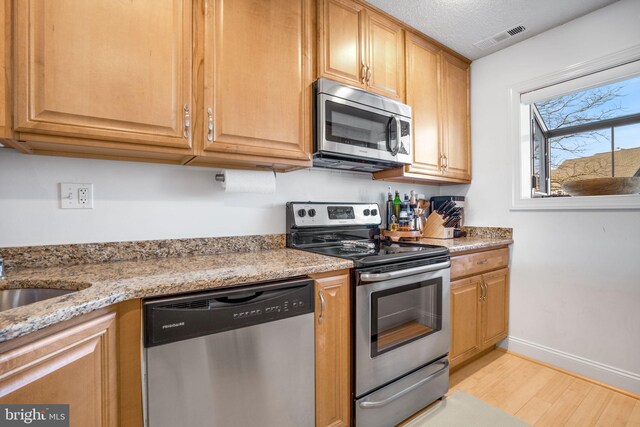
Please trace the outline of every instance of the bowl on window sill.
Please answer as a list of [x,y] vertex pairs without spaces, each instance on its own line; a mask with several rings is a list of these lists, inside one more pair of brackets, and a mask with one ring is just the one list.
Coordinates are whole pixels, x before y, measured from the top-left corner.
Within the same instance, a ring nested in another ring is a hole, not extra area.
[[603,178],[596,178],[564,182],[562,185],[563,192],[572,196],[586,196],[609,195],[635,194],[640,192],[640,177],[605,177]]

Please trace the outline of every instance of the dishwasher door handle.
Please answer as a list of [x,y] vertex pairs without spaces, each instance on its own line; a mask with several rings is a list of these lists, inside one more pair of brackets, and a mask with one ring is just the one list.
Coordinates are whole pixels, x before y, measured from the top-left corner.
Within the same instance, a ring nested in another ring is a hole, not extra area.
[[419,381],[387,398],[380,401],[368,402],[360,402],[359,406],[364,409],[373,408],[378,408],[386,405],[394,401],[417,388],[429,381],[435,377],[445,372],[449,365],[448,360],[444,360],[435,363],[438,364],[442,364],[443,367]]
[[451,264],[450,260],[446,262],[410,268],[401,270],[382,273],[362,273],[359,277],[362,282],[371,282],[387,280],[423,273],[433,271],[449,268]]

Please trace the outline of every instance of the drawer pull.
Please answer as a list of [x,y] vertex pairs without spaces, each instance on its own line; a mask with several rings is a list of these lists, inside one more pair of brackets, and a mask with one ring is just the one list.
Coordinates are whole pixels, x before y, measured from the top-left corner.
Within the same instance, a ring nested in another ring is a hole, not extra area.
[[477,261],[476,264],[480,265],[487,264],[488,262],[488,260],[486,259],[482,259],[484,260]]

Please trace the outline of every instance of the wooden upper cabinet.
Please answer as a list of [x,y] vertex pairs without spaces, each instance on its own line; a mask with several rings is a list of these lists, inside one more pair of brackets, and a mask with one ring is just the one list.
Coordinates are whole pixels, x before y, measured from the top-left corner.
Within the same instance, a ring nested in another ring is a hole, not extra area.
[[404,96],[404,72],[405,64],[403,31],[401,27],[381,15],[367,10],[367,40],[367,89],[382,95],[403,100]]
[[56,1],[38,0],[16,1],[15,44],[16,73],[15,80],[15,127],[22,139],[43,140],[36,135],[44,135],[83,138],[82,143],[64,139],[56,141],[63,144],[92,145],[87,139],[124,143],[112,144],[108,148],[138,149],[142,146],[166,147],[191,150],[192,85],[191,75],[192,23],[192,2],[188,0],[169,0],[161,3],[149,1],[75,0]]
[[364,6],[349,0],[325,0],[320,2],[319,26],[320,30],[319,45],[319,75],[348,84],[359,86],[365,83],[366,75],[364,43],[365,14]]
[[444,171],[445,176],[456,179],[471,180],[470,136],[469,103],[469,64],[445,52],[442,52],[442,69],[444,116],[444,134],[445,140],[443,144],[445,160]]
[[402,27],[384,16],[352,0],[319,0],[319,44],[319,76],[324,77],[404,101],[404,43]]
[[0,140],[13,138],[12,126],[11,97],[11,64],[10,60],[11,44],[10,46],[12,25],[10,20],[12,4],[10,0],[0,0]]
[[204,91],[202,142],[196,153],[204,158],[203,162],[252,162],[256,165],[271,163],[296,164],[302,166],[311,166],[311,121],[313,70],[313,20],[315,4],[312,0],[214,0],[205,18],[204,59]]
[[436,174],[440,172],[440,163],[441,149],[440,138],[441,132],[440,125],[441,121],[440,102],[440,84],[439,49],[422,38],[407,32],[406,37],[406,102],[412,109],[413,163],[407,167],[408,172]]
[[416,34],[406,31],[405,42],[406,76],[406,102],[412,109],[413,162],[409,166],[375,173],[373,178],[400,181],[442,183],[466,183],[471,181],[469,78],[469,63],[447,52],[440,46]]

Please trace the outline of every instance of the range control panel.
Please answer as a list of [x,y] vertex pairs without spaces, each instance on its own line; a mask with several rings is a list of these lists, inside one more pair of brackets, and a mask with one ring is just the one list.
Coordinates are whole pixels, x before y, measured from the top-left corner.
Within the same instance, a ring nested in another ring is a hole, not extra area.
[[287,214],[289,219],[295,227],[310,227],[344,225],[377,225],[381,224],[381,213],[378,204],[374,203],[352,203],[348,204],[340,203],[292,202],[287,204]]

